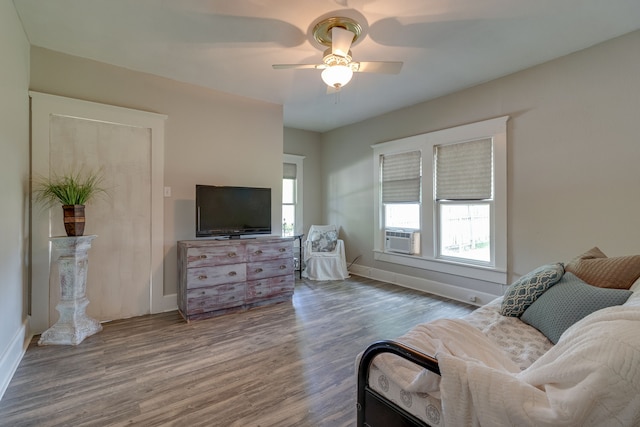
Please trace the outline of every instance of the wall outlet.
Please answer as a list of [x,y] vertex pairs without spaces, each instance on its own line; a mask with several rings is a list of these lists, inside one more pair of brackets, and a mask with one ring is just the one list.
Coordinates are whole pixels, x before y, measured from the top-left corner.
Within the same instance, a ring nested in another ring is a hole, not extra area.
[[167,186],[165,186],[164,189],[164,197],[171,197],[171,187]]

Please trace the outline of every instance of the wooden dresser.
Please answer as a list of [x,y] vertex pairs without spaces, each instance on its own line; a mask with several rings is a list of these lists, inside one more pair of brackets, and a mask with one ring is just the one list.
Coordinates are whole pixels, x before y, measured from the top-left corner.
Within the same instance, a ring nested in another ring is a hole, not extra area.
[[267,237],[252,239],[208,240],[178,241],[178,308],[183,317],[188,321],[206,318],[263,305],[272,304],[292,299],[295,284],[294,271],[293,238]]

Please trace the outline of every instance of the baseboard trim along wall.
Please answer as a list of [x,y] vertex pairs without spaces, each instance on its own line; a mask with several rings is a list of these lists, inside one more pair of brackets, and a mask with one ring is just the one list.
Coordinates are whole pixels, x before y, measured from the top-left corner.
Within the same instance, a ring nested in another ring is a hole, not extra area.
[[28,333],[29,329],[28,324],[29,320],[27,318],[19,329],[7,347],[7,350],[0,356],[0,400],[1,400],[10,383],[10,382],[22,359],[33,336]]
[[395,273],[387,271],[359,265],[352,265],[349,269],[350,273],[360,276],[377,280],[432,294],[477,306],[484,305],[501,295],[496,295],[471,289],[464,288],[430,280],[402,274]]

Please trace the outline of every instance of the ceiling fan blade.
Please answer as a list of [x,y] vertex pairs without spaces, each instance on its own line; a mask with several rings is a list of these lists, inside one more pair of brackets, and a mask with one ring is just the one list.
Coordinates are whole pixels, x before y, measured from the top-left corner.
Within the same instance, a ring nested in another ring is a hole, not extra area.
[[354,33],[341,27],[338,26],[331,28],[332,52],[334,55],[338,55],[345,58],[348,54],[352,43],[354,38]]
[[358,62],[358,68],[353,71],[360,72],[379,73],[386,74],[398,74],[402,68],[403,62],[393,62],[375,61],[373,62]]
[[326,68],[326,64],[273,64],[272,67],[277,70],[280,69],[322,69]]

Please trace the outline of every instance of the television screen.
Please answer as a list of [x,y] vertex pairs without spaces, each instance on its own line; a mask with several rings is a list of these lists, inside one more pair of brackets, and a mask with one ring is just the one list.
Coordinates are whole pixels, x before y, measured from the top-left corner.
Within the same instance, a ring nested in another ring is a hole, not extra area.
[[204,185],[196,185],[196,237],[221,236],[237,237],[242,235],[259,234],[271,234],[271,188],[265,188],[216,186]]

